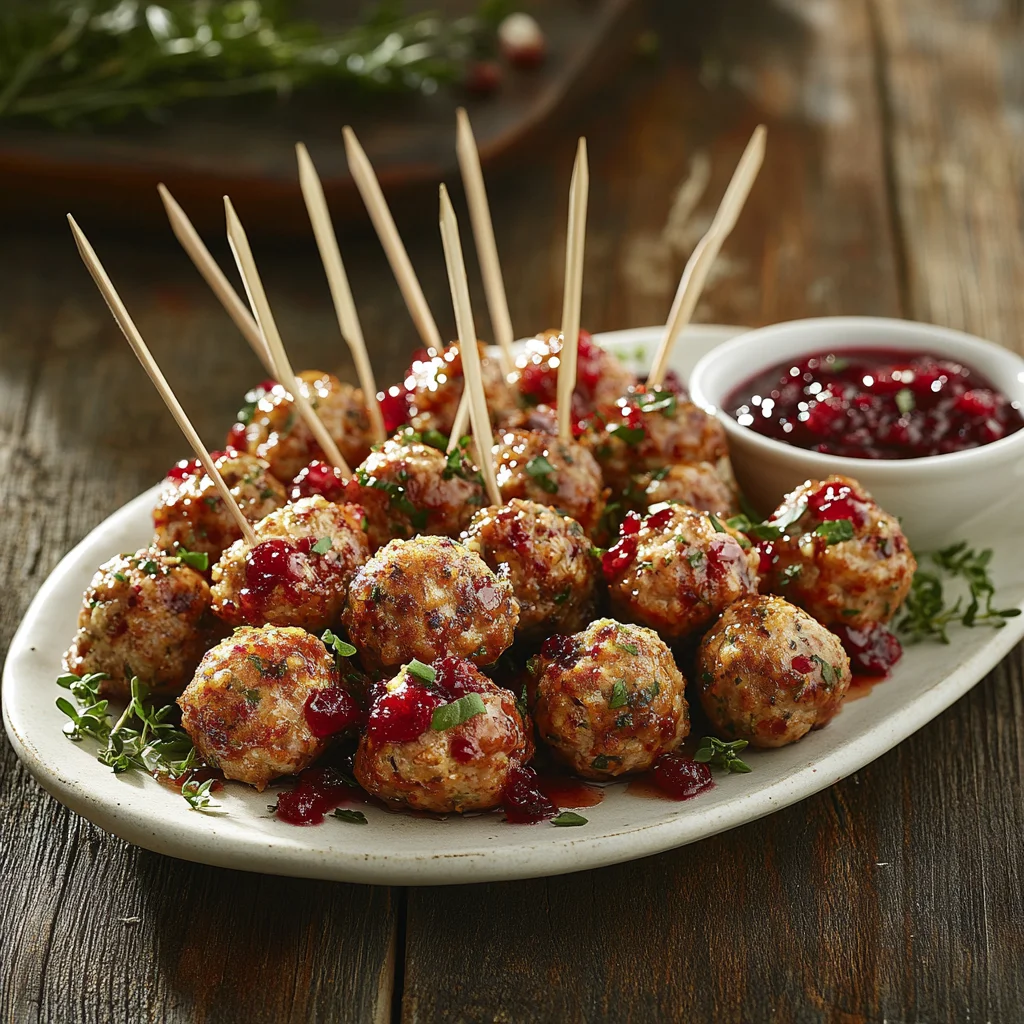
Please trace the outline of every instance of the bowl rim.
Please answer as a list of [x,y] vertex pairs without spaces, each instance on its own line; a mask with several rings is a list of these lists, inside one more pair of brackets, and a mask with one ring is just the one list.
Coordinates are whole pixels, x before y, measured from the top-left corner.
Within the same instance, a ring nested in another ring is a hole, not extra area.
[[[1018,367],[1018,378],[1024,385],[1024,357],[1013,350],[959,330],[925,322],[898,318],[858,316],[826,316],[785,321],[752,329],[718,346],[700,359],[691,373],[689,383],[690,397],[696,404],[717,417],[729,434],[744,443],[835,473],[852,476],[869,472],[880,477],[936,472],[962,467],[965,462],[1000,461],[1024,445],[1024,428],[990,443],[959,451],[905,459],[869,459],[815,452],[760,434],[741,424],[705,391],[704,380],[711,366],[746,350],[753,343],[792,331],[808,332],[809,337],[814,328],[863,329],[870,332],[886,330],[909,333],[909,329],[923,330],[953,347],[960,346],[965,353],[982,352],[1006,358]],[[807,355],[815,348],[828,347],[820,341],[814,346],[808,346]],[[865,338],[864,347],[871,349],[870,338]],[[1024,400],[1010,396],[1012,400],[1024,406]],[[964,361],[972,369],[970,357],[965,357]]]

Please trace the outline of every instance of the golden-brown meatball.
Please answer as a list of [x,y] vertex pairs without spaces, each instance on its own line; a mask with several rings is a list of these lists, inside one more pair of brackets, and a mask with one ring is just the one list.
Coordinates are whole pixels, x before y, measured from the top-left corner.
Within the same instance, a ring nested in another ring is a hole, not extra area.
[[[493,683],[467,660],[446,657],[429,666],[403,667],[396,677],[382,687],[380,696],[371,709],[367,728],[360,740],[355,763],[355,777],[367,792],[393,805],[438,813],[484,811],[500,804],[511,766],[529,760],[533,752],[530,724],[519,712],[513,694]],[[463,706],[476,698],[472,706]]]
[[[190,551],[205,553],[215,561],[227,547],[241,537],[241,531],[213,482],[205,473],[199,459],[181,461],[170,471],[160,492],[153,513],[156,546],[171,553],[179,546]],[[230,449],[223,453],[215,453],[215,465],[248,520],[254,524],[287,501],[284,485],[270,473],[268,463],[254,456]]]
[[[593,409],[611,405],[637,383],[636,378],[615,355],[596,344],[588,332],[581,330],[578,343],[576,384],[573,397],[573,414],[581,420],[589,416]],[[549,329],[527,342],[516,360],[516,370],[511,379],[522,406],[553,405],[557,402],[557,382],[563,337],[558,329]]]
[[614,493],[626,490],[632,475],[657,471],[665,467],[682,463],[715,463],[728,453],[724,429],[718,420],[688,400],[670,391],[655,390],[650,392],[636,391],[619,398],[611,407],[600,408],[584,438],[600,464],[605,481]]
[[514,499],[506,505],[486,508],[476,513],[463,535],[466,546],[477,554],[496,572],[505,565],[520,609],[517,638],[528,643],[536,642],[556,633],[571,633],[580,630],[592,620],[597,603],[600,567],[582,527],[573,519],[535,502]]
[[[431,349],[413,362],[408,372],[405,383],[408,395],[410,422],[414,429],[421,432],[436,430],[447,437],[451,432],[464,387],[462,359],[458,343],[451,343],[440,354]],[[492,422],[498,423],[515,409],[514,393],[504,378],[499,361],[488,355],[486,346],[478,342],[484,389]]]
[[468,659],[478,665],[490,665],[511,645],[520,610],[506,575],[496,575],[478,556],[449,538],[421,536],[407,541],[393,540],[378,552],[354,575],[342,619],[365,667],[371,672],[391,669],[415,659],[427,663],[449,655]]
[[317,735],[307,719],[306,708],[319,693],[340,687],[334,658],[320,640],[298,628],[267,627],[242,627],[207,653],[178,702],[182,712],[182,724],[203,760],[222,771],[225,777],[247,783],[262,791],[275,778],[296,774],[309,765],[327,749],[329,738]]
[[667,466],[654,473],[643,474],[632,479],[631,491],[638,496],[638,507],[644,510],[663,503],[672,503],[690,506],[700,511],[709,511],[728,517],[738,513],[738,496],[734,488],[710,462],[699,462]]
[[754,747],[780,747],[797,741],[810,730],[827,724],[840,710],[851,681],[849,661],[838,638],[808,614],[778,596],[748,597],[731,605],[701,641],[697,665],[703,708],[717,731],[728,738],[748,740]]
[[917,564],[897,519],[882,510],[854,479],[832,475],[824,481],[808,481],[788,495],[769,521],[782,535],[759,545],[765,588],[807,609],[819,622],[841,624],[855,629],[889,621],[908,595]]
[[457,537],[477,509],[486,504],[479,472],[461,446],[450,455],[418,440],[415,433],[403,431],[372,453],[356,470],[346,489],[346,500],[359,504],[366,511],[371,548],[375,550],[394,538],[408,539],[418,534]]
[[649,768],[658,757],[677,748],[690,731],[689,710],[685,695],[685,681],[665,643],[650,629],[602,618],[574,636],[553,635],[531,663],[531,708],[539,737],[576,773],[587,778],[606,779]]
[[109,698],[129,698],[131,677],[137,676],[155,696],[176,696],[185,687],[204,652],[215,639],[219,626],[210,614],[211,592],[203,577],[179,559],[149,547],[130,555],[118,555],[101,566],[84,594],[75,637],[63,660],[66,670],[77,675],[104,673],[109,677],[100,683],[100,694]]
[[505,502],[520,498],[555,508],[579,522],[589,536],[598,530],[605,506],[606,493],[598,465],[588,450],[575,441],[563,442],[554,436],[531,431],[507,430],[499,434],[493,451],[498,485]]
[[670,644],[705,628],[733,601],[758,592],[757,555],[744,536],[724,525],[713,513],[703,513],[683,506],[671,505],[654,510],[643,519],[631,511],[622,525],[620,539],[601,558],[613,612],[622,619],[652,627]]
[[305,498],[281,508],[255,526],[257,542],[253,547],[241,539],[229,548],[212,570],[214,614],[232,625],[262,625],[297,626],[317,632],[338,622],[353,572],[370,556],[362,508],[349,504],[333,504],[318,496]]
[[[274,384],[269,390],[257,389],[246,396],[252,399],[240,413],[241,420],[230,433],[228,441],[267,461],[275,477],[288,482],[314,459],[324,459],[324,454],[295,406],[293,397],[282,384]],[[304,382],[304,393],[350,466],[355,466],[369,454],[373,434],[362,390],[341,381],[333,374],[317,370],[306,370],[298,375]]]

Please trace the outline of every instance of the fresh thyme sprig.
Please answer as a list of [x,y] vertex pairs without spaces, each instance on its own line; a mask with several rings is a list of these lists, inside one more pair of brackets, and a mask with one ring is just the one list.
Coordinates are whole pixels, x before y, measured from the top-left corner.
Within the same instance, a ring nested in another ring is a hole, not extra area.
[[[976,550],[969,547],[965,540],[928,555],[940,573],[928,572],[919,568],[914,577],[911,589],[904,606],[904,613],[896,628],[909,643],[931,638],[949,644],[948,625],[958,621],[967,628],[982,624],[1002,628],[1008,619],[1020,615],[1020,608],[998,609],[993,606],[996,591],[988,571],[993,553],[991,549]],[[963,580],[968,586],[970,596],[965,608],[962,596],[947,608],[941,573],[950,578]]]
[[284,95],[319,84],[355,85],[366,91],[434,92],[439,83],[459,78],[468,60],[490,39],[503,8],[496,0],[482,2],[475,17],[448,19],[429,14],[403,15],[401,0],[383,0],[360,25],[336,34],[290,18],[291,0],[159,0],[24,0],[6,4],[0,18],[0,116],[61,127],[109,123],[137,113],[153,118],[184,101],[262,93]]
[[[204,766],[187,733],[167,720],[174,708],[170,705],[155,707],[146,704],[147,688],[134,676],[131,681],[131,698],[118,720],[112,724],[108,701],[99,697],[99,686],[107,676],[101,672],[82,676],[67,674],[58,677],[57,683],[71,693],[75,704],[63,697],[57,698],[56,705],[69,719],[63,730],[68,739],[78,742],[87,737],[95,740],[102,746],[96,758],[116,774],[134,771],[180,779]],[[182,796],[194,809],[205,810],[213,806],[210,795],[213,781],[187,778],[182,786]]]
[[710,764],[714,767],[720,768],[732,773],[748,773],[753,769],[745,762],[737,755],[748,746],[748,741],[741,739],[730,742],[726,742],[712,736],[704,736],[692,758],[696,761]]

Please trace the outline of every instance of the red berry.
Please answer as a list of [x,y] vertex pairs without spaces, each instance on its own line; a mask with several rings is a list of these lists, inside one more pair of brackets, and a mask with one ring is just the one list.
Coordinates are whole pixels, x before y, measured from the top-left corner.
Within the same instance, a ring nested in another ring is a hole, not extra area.
[[655,783],[665,793],[675,799],[682,800],[688,799],[711,787],[713,783],[711,772],[706,764],[694,761],[677,752],[662,755],[655,761],[652,772]]

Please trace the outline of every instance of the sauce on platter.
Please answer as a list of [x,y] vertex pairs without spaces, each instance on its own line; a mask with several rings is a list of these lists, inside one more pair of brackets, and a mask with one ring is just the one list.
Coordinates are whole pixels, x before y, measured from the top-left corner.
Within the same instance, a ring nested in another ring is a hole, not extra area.
[[723,405],[739,423],[763,435],[808,450],[845,457],[876,459],[909,459],[961,451],[993,442],[1024,428],[1020,403],[1013,402],[978,372],[958,362],[926,353],[878,349],[853,349],[822,353],[778,364],[732,391]]

